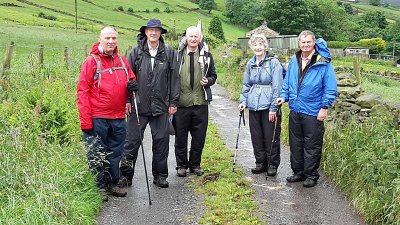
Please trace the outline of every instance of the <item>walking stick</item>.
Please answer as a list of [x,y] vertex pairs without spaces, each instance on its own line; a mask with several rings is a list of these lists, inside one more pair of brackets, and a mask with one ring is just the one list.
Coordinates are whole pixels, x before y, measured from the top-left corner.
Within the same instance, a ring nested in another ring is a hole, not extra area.
[[241,112],[240,110],[239,121],[238,130],[236,144],[234,153],[233,168],[233,172],[235,172],[235,168],[237,152],[239,139],[240,129],[241,125],[241,121],[243,120],[243,124],[245,127],[244,111],[243,109]]
[[136,113],[137,122],[139,131],[139,135],[141,146],[141,148],[143,159],[145,174],[147,187],[148,193],[149,205],[152,205],[150,193],[149,186],[147,170],[146,164],[144,151],[143,142],[140,126],[140,122],[138,114],[138,110],[136,96],[135,92],[133,92],[134,104],[135,109]]

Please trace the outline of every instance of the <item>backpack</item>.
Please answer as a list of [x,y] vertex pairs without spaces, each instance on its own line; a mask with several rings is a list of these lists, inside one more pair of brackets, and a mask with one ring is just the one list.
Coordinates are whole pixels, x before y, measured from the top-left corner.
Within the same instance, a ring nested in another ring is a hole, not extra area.
[[[282,67],[282,75],[283,79],[285,79],[287,71],[282,63],[280,63]],[[272,63],[271,62],[272,60],[269,61],[270,65],[269,65],[271,69],[272,72]]]
[[98,81],[98,87],[100,87],[101,77],[101,73],[112,70],[111,71],[119,70],[123,69],[124,70],[126,74],[127,80],[129,80],[129,75],[126,67],[125,64],[120,55],[118,55],[122,67],[114,67],[108,68],[101,70],[101,59],[99,55],[95,54],[91,54],[91,56],[95,59],[96,63],[96,71],[93,77],[93,81],[99,80]]

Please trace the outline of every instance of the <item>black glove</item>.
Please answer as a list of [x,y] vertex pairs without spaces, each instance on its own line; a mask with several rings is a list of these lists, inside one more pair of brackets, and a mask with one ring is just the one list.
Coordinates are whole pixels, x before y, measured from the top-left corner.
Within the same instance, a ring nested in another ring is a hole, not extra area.
[[130,93],[135,92],[139,89],[138,85],[138,82],[136,80],[132,79],[128,81],[127,86],[127,91]]
[[93,129],[82,129],[82,132],[86,133],[88,135],[92,136],[93,134]]

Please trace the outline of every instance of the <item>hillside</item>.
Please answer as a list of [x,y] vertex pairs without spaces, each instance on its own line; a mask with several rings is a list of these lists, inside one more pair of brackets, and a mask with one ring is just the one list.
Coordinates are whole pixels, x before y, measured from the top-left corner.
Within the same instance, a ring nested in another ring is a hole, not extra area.
[[[154,1],[147,0],[139,1],[134,1],[116,0],[112,1],[100,0],[93,1],[87,0],[78,1],[78,29],[97,32],[104,24],[112,25],[118,27],[122,33],[131,34],[137,32],[140,26],[144,25],[149,18],[156,17],[160,18],[167,29],[172,30],[175,26],[178,33],[181,33],[186,27],[197,24],[197,18],[201,18],[204,26],[207,29],[211,16],[218,15],[222,17],[222,11],[218,11],[213,10],[209,16],[206,11],[198,9],[197,5],[189,1],[171,0],[167,2],[158,0]],[[56,27],[70,29],[75,29],[75,8],[74,1],[68,0],[59,0],[55,1],[41,0],[30,1],[28,0],[0,0],[0,18],[4,21],[32,26]],[[223,26],[227,40],[235,40],[237,37],[245,35],[246,29],[242,28],[223,22]],[[223,9],[222,2],[217,2],[219,10]],[[38,17],[40,13],[43,17]]]

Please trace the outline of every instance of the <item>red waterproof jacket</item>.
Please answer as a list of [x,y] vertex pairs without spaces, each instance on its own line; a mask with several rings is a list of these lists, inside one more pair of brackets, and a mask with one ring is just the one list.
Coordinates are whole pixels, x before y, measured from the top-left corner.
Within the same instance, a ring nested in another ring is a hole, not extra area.
[[[91,54],[95,54],[100,56],[101,64],[101,70],[107,70],[95,78],[97,65],[95,58],[91,55],[83,62],[79,76],[77,86],[77,100],[81,129],[93,129],[92,118],[106,118],[110,119],[121,118],[125,118],[125,108],[127,96],[126,88],[128,80],[132,78],[137,79],[131,69],[127,60],[124,56],[121,56],[127,70],[128,74],[122,69],[117,47],[114,51],[114,55],[112,56],[101,53],[98,48],[99,42],[92,45]],[[121,68],[114,70],[110,69],[117,67]]]

